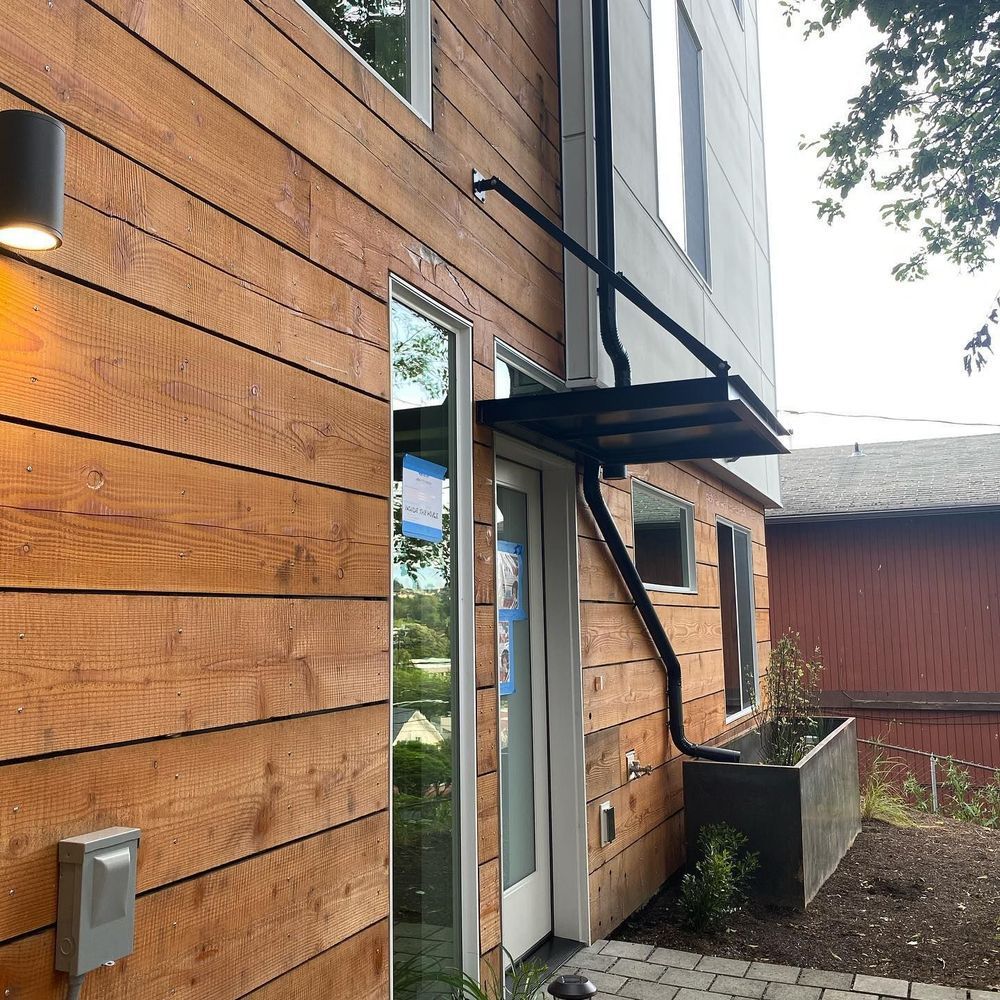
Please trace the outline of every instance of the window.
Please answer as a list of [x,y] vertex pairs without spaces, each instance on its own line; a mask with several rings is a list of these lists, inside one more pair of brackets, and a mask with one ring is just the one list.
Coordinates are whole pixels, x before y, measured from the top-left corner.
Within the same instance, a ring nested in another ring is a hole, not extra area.
[[429,0],[300,0],[303,4],[427,122],[431,116],[431,49]]
[[495,340],[495,398],[508,398],[519,396],[544,394],[565,391],[565,385],[553,375],[537,364],[524,357],[504,343]]
[[709,279],[709,245],[701,48],[690,22],[678,0],[660,0],[652,4],[652,17],[659,215],[664,224],[704,278]]
[[462,934],[477,906],[475,892],[463,887],[462,871],[475,871],[475,806],[474,794],[461,795],[462,789],[475,787],[475,729],[461,720],[473,718],[475,702],[472,631],[470,626],[471,518],[468,473],[471,463],[471,388],[470,331],[445,312],[393,279],[390,318],[392,373],[392,853],[392,922],[396,1000],[414,1000],[435,994],[432,964],[449,968],[467,967],[470,935]]
[[751,708],[757,698],[758,678],[755,633],[755,615],[753,591],[752,543],[749,531],[720,520],[717,525],[726,705],[726,715],[732,717]]
[[692,505],[644,483],[633,480],[633,523],[635,563],[643,583],[648,587],[696,592]]

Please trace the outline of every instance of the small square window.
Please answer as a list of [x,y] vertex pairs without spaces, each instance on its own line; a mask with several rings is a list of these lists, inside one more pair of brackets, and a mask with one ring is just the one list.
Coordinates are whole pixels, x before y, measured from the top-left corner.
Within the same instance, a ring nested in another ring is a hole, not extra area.
[[431,45],[429,0],[299,0],[384,82],[399,94],[425,121],[430,122],[431,110],[430,53]]
[[633,523],[635,563],[643,583],[650,588],[692,592],[696,591],[693,514],[693,506],[645,483],[633,480]]

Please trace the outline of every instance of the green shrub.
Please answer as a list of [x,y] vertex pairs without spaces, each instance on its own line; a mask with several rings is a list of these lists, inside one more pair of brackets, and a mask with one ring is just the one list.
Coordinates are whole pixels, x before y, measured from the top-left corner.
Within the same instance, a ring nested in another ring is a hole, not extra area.
[[761,701],[754,704],[755,725],[761,741],[761,763],[771,765],[794,766],[809,752],[819,734],[819,700],[822,666],[818,648],[810,661],[806,659],[799,648],[799,635],[789,630],[774,645],[767,670],[761,684]]
[[744,904],[749,880],[758,867],[758,853],[746,851],[747,837],[725,823],[705,826],[699,833],[698,845],[701,856],[693,871],[686,874],[682,881],[680,903],[683,927],[693,931],[714,933],[723,929]]
[[905,796],[912,804],[916,808],[926,812],[931,810],[931,804],[927,790],[918,780],[914,774],[910,771],[904,781],[902,789]]
[[990,828],[1000,828],[1000,771],[995,772],[991,783],[978,788],[973,785],[969,771],[957,764],[954,760],[947,758],[942,761],[945,773],[942,783],[942,789],[945,793],[943,807],[945,814],[962,821],[975,823]]

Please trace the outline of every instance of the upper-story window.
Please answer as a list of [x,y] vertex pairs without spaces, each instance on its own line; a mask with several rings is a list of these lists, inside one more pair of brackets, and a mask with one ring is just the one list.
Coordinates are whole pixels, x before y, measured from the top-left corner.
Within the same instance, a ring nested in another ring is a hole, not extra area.
[[429,124],[431,116],[431,71],[430,0],[300,0],[330,30]]
[[704,278],[710,278],[705,135],[704,122],[701,46],[680,0],[657,0],[652,6],[655,107],[657,144],[658,204],[661,220]]

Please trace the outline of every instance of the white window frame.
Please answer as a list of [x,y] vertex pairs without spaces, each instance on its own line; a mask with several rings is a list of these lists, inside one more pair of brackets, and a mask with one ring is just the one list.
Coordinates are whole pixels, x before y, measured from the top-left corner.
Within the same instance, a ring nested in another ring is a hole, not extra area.
[[295,1],[348,52],[356,59],[392,93],[399,101],[429,126],[433,128],[433,114],[431,0],[410,0],[410,37],[411,95],[409,99],[404,96],[391,84],[374,67],[303,0]]
[[496,393],[496,362],[500,361],[528,376],[554,392],[563,392],[567,390],[565,382],[503,341],[494,339],[494,389]]
[[[705,235],[706,274],[702,273],[687,250],[686,217],[686,200],[683,171],[681,184],[682,216],[682,232],[676,234],[662,214],[663,198],[661,168],[663,153],[657,106],[660,87],[657,83],[657,47],[656,33],[652,13],[650,17],[650,43],[654,80],[652,91],[654,119],[654,159],[657,207],[656,220],[661,230],[668,238],[692,273],[708,292],[712,292],[712,245],[709,207],[711,200],[708,170],[708,147],[705,109],[703,44],[684,0],[654,0],[658,3],[675,2],[677,22],[682,18],[686,20],[700,52],[698,83],[702,128],[701,132],[704,195],[703,204]],[[674,37],[677,101],[680,109],[683,82],[680,71],[679,33],[675,32]],[[680,121],[679,151],[683,162],[683,125]]]
[[634,477],[631,479],[633,544],[635,546],[635,491],[637,486],[660,495],[684,511],[684,542],[686,546],[685,573],[686,583],[681,586],[672,586],[652,583],[642,580],[644,588],[649,591],[666,593],[687,594],[698,594],[697,567],[694,530],[695,512],[694,504],[646,481]]
[[[749,584],[750,618],[754,634],[752,644],[754,679],[754,698],[760,700],[760,671],[756,630],[756,612],[753,564],[753,536],[750,528],[720,516],[716,518],[716,552],[718,548],[718,524],[726,525],[735,535],[739,533],[745,536],[749,545],[749,554],[748,565],[750,576]],[[744,718],[752,712],[754,706],[752,701],[751,704],[744,707],[738,712],[724,716],[726,725]],[[739,655],[740,645],[739,616],[737,607],[736,628],[736,647]],[[736,579],[735,548],[734,543],[734,580]],[[722,595],[720,579],[720,617]],[[742,703],[742,683],[741,681],[740,695]]]
[[[457,513],[453,539],[456,549],[455,617],[458,628],[458,663],[475,664],[475,624],[474,571],[472,322],[440,304],[398,276],[389,273],[389,301],[401,303],[453,334],[455,349],[455,385],[448,388],[455,398],[456,467],[452,479],[456,492],[453,508]],[[477,711],[475,670],[460,670],[457,687],[458,729],[458,791],[461,934],[462,970],[478,979],[480,972],[480,944],[478,860]],[[392,921],[394,912],[393,887],[394,841],[392,831],[392,753],[389,747],[389,921],[389,961],[390,997],[394,964]],[[390,641],[389,733],[391,729],[393,706],[393,665]],[[393,622],[393,594],[389,587],[389,621]],[[390,415],[390,456],[394,453]],[[389,329],[389,337],[391,369],[392,335]],[[393,474],[390,468],[390,496]]]

